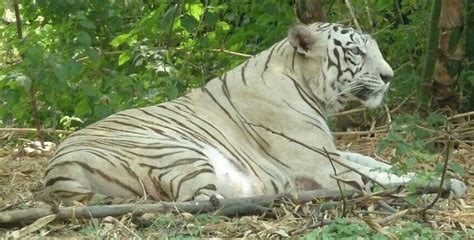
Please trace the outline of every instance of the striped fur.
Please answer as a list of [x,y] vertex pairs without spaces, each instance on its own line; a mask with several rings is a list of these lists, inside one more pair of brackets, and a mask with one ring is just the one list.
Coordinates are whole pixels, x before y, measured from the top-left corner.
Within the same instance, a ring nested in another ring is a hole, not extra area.
[[341,177],[363,184],[359,174],[345,171],[349,167],[382,183],[402,183],[408,181],[412,175],[397,177],[376,169],[389,169],[389,165],[355,153],[340,152],[336,148],[326,121],[327,112],[341,110],[348,101],[358,101],[371,108],[379,105],[389,84],[384,82],[393,75],[393,71],[383,58],[375,41],[369,36],[339,25],[318,23],[310,26],[298,25],[290,29],[288,38],[281,41],[218,78],[180,98],[154,106],[118,112],[73,134],[62,143],[49,163],[45,179],[47,193],[68,202],[74,200],[85,201],[95,197],[110,197],[133,198],[146,196],[151,199],[170,201],[187,201],[197,199],[206,199],[212,195],[225,198],[240,197],[315,189],[336,189],[336,181],[330,177],[333,171],[324,149],[334,158],[338,172],[347,172]]

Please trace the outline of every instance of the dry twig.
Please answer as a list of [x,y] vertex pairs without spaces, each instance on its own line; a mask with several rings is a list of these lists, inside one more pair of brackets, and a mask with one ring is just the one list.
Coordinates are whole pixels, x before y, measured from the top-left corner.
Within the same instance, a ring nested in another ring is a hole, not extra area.
[[[0,132],[10,132],[23,134],[28,133],[36,133],[38,130],[35,128],[0,128]],[[70,134],[74,132],[74,131],[65,130],[47,129],[42,129],[42,132],[48,134]]]
[[236,52],[220,48],[221,49],[208,49],[208,51],[222,53],[226,53],[231,55],[235,55],[236,56],[249,58],[253,56],[252,55]]
[[447,171],[448,164],[449,160],[449,155],[452,141],[451,140],[451,134],[449,122],[447,122],[447,130],[448,138],[446,144],[446,150],[443,168],[439,186],[436,197],[435,198],[432,202],[422,209],[421,212],[426,215],[426,210],[432,208],[439,199],[441,196],[443,192],[443,186]]
[[[342,217],[345,217],[346,215],[347,207],[347,203],[345,194],[343,190],[342,189],[340,181],[337,178],[336,180],[340,194],[341,194],[343,203],[342,211]],[[330,162],[334,172],[334,175],[337,176],[337,172],[332,159],[329,153],[326,148],[323,147],[323,149],[326,154],[326,155]]]
[[[112,205],[80,206],[66,207],[57,209],[45,208],[34,208],[23,210],[19,210],[0,212],[0,224],[23,223],[27,223],[48,215],[55,214],[58,219],[68,219],[72,217],[79,218],[96,218],[110,216],[118,216],[130,213],[137,216],[143,215],[145,213],[166,213],[176,211],[176,210],[191,213],[216,212],[216,214],[228,216],[261,214],[274,205],[278,205],[278,202],[285,201],[289,201],[297,203],[302,203],[309,202],[317,198],[332,199],[340,199],[340,195],[339,191],[319,190],[306,191],[293,194],[289,193],[244,198],[220,200],[219,206],[210,201],[175,202],[159,202],[151,204],[130,204]],[[354,195],[356,191],[347,191],[347,195]]]
[[354,136],[365,135],[369,135],[379,133],[386,133],[389,131],[386,129],[376,129],[374,130],[364,131],[360,131],[342,132],[332,132],[333,136]]
[[346,5],[350,12],[352,18],[357,28],[357,30],[361,31],[361,28],[356,17],[352,4],[350,0],[345,0]]

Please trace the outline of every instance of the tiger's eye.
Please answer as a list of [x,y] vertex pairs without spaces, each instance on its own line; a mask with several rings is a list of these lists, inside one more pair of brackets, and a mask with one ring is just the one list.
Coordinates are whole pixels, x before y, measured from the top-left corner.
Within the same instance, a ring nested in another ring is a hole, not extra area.
[[351,52],[355,55],[363,55],[364,53],[359,47],[355,47],[351,49]]

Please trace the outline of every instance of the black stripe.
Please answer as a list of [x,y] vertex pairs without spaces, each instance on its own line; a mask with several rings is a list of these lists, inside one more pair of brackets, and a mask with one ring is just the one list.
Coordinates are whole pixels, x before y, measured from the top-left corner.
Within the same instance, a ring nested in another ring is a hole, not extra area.
[[213,169],[209,169],[205,168],[206,169],[202,169],[196,170],[182,177],[179,182],[177,188],[176,192],[175,199],[178,199],[180,194],[180,190],[181,186],[183,183],[193,179],[197,176],[201,174],[208,173],[214,174],[214,173]]
[[[247,167],[250,168],[255,175],[258,176],[258,175],[251,165],[248,162],[234,146],[230,142],[222,132],[212,124],[201,118],[196,115],[195,118],[200,120],[219,133],[224,139],[228,144],[230,146],[231,146],[236,153],[235,153],[228,148],[226,144],[223,143],[212,134],[209,131],[193,121],[189,122],[192,124],[197,127],[218,143],[219,143],[219,145],[225,148],[234,158],[234,159],[238,160],[242,159]],[[180,116],[185,117],[182,113],[168,109],[170,111]],[[237,169],[241,169],[240,165],[235,164],[234,165]],[[210,146],[214,145],[209,143]],[[239,156],[236,155],[237,152]],[[239,128],[241,127],[237,125]],[[229,162],[233,163],[232,161]]]
[[182,158],[178,160],[177,160],[170,164],[169,165],[161,166],[152,165],[144,163],[139,163],[139,166],[143,167],[147,167],[151,169],[152,170],[161,170],[173,168],[179,166],[187,165],[196,163],[198,161],[207,161],[207,159],[197,158]]
[[[318,100],[314,99],[307,93],[304,90],[297,82],[296,80],[289,75],[288,75],[284,73],[284,75],[291,79],[293,82],[300,96],[305,103],[309,106],[316,112],[320,115],[321,118],[326,119],[322,112],[320,111],[322,110],[321,106],[318,102]],[[308,99],[312,100],[311,101],[310,103]],[[316,106],[316,107],[314,106],[315,104]]]
[[69,162],[65,162],[59,163],[51,167],[57,167],[69,165],[73,165],[75,164],[87,171],[93,174],[97,174],[98,175],[109,182],[116,184],[126,190],[132,193],[136,196],[141,196],[141,192],[137,191],[124,182],[122,182],[117,178],[115,178],[107,174],[101,170],[99,169],[94,168],[91,166],[85,163],[77,161],[67,161]]
[[76,181],[75,179],[67,177],[60,176],[60,177],[51,178],[45,183],[45,187],[51,186],[52,185],[56,183],[56,182],[65,181]]
[[184,152],[182,150],[178,151],[170,152],[161,154],[153,155],[148,155],[135,152],[127,150],[128,149],[122,149],[123,151],[133,155],[136,156],[151,159],[158,159],[172,155],[182,153]]
[[332,135],[326,131],[321,126],[322,124],[326,125],[325,121],[324,123],[323,123],[317,119],[297,109],[292,106],[286,101],[284,101],[287,106],[291,109],[300,114],[306,117],[311,119],[313,121],[306,121],[309,123],[319,129],[323,132],[327,134],[332,138]]
[[262,71],[266,71],[268,69],[268,65],[270,61],[270,60],[272,57],[274,49],[275,51],[276,45],[273,45],[268,56],[267,55],[267,59],[264,65],[264,70]]
[[296,47],[294,48],[293,49],[292,64],[292,65],[291,69],[294,74],[295,71],[295,61],[297,53],[297,51]]
[[247,60],[244,64],[241,69],[241,77],[243,82],[246,87],[247,85],[245,74],[246,69],[248,64],[249,64],[249,60]]
[[277,186],[273,180],[270,180],[271,183],[275,193],[279,193],[279,190]]
[[217,189],[215,185],[213,184],[208,184],[202,187],[197,188],[194,195],[196,195],[189,198],[183,201],[187,202],[185,201],[191,201],[195,199],[195,197],[201,190],[205,190],[216,191]]
[[284,39],[286,40],[283,40],[279,46],[278,46],[276,50],[277,50],[278,53],[285,44],[286,43],[288,42],[288,39]]

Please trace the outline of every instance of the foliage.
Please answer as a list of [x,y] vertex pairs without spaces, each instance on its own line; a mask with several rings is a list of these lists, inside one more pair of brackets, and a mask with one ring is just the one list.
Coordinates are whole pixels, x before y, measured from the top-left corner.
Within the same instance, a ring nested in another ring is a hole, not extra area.
[[185,219],[178,217],[172,214],[166,214],[157,217],[150,226],[145,227],[143,232],[146,236],[149,233],[160,236],[172,237],[176,238],[187,237],[208,237],[213,236],[212,233],[202,231],[203,227],[207,225],[216,225],[221,224],[224,222],[222,218],[217,216],[212,216],[208,214],[201,214],[195,215],[187,214]]
[[[375,231],[369,228],[369,226],[365,224],[357,222],[353,222],[343,219],[336,219],[335,223],[333,223],[322,228],[317,228],[305,235],[302,239],[381,239],[390,239],[390,238],[381,233]],[[424,226],[417,222],[401,223],[400,225],[383,228],[388,232],[393,234],[400,239],[464,239],[469,236],[472,236],[472,232],[466,234],[457,232],[452,232],[445,234],[440,231],[434,230],[427,226]]]
[[[3,28],[1,34],[4,43],[0,56],[5,64],[0,73],[0,97],[3,103],[0,107],[0,114],[4,125],[29,126],[33,125],[31,99],[37,98],[41,121],[44,127],[58,127],[60,118],[76,116],[88,124],[122,109],[149,105],[175,98],[192,88],[203,85],[206,81],[237,65],[245,59],[221,54],[211,51],[215,49],[225,49],[253,54],[264,49],[284,36],[287,28],[293,21],[292,15],[282,13],[292,12],[291,4],[275,4],[274,0],[263,4],[255,2],[244,4],[210,1],[204,4],[199,1],[185,1],[180,4],[166,3],[143,4],[137,1],[131,1],[131,5],[126,6],[118,2],[78,0],[56,3],[45,1],[21,1],[24,39],[18,40],[15,25],[11,24]],[[275,20],[274,13],[285,16]]]
[[436,132],[444,122],[443,118],[438,115],[432,114],[425,119],[421,119],[420,117],[411,115],[400,115],[395,118],[391,125],[391,132],[380,142],[379,147],[380,151],[387,149],[389,147],[395,150],[394,158],[392,158],[393,164],[397,164],[399,170],[406,173],[409,169],[413,169],[420,162],[433,161],[434,157],[431,152],[432,147],[430,143],[425,140],[435,134]]
[[[101,119],[112,113],[123,109],[154,104],[174,98],[240,64],[246,58],[218,52],[222,49],[250,54],[259,52],[285,36],[288,26],[295,22],[292,1],[279,1],[275,0],[238,2],[214,0],[204,1],[193,0],[179,1],[107,1],[103,0],[33,1],[21,0],[20,4],[22,20],[23,39],[18,39],[16,24],[0,25],[0,60],[0,90],[2,125],[33,126],[32,107],[36,102],[42,127],[63,128],[59,120],[65,117],[76,117],[83,120],[79,127]],[[391,89],[389,102],[396,102],[409,96],[412,90],[416,91],[422,87],[419,75],[428,19],[429,11],[427,4],[419,1],[403,1],[400,11],[394,11],[393,0],[370,2],[368,14],[364,1],[354,1],[354,8],[363,29],[371,33],[377,40],[387,59],[397,71]],[[350,15],[345,5],[328,1],[325,6],[329,21],[351,24]],[[1,2],[0,7],[2,13],[7,7]]]
[[[414,115],[398,115],[391,124],[391,130],[387,136],[379,143],[379,151],[383,151],[389,149],[393,149],[393,156],[391,159],[391,163],[394,167],[390,169],[390,172],[400,175],[406,174],[408,172],[416,172],[415,181],[407,186],[407,190],[414,193],[416,192],[416,181],[427,181],[441,175],[444,165],[435,158],[434,144],[433,137],[437,135],[441,132],[445,132],[450,135],[444,128],[447,121],[446,117],[432,113],[430,113],[426,118]],[[461,176],[464,176],[464,168],[458,163],[452,162],[448,162],[448,169]],[[405,200],[415,203],[418,199],[418,195],[415,194]],[[414,171],[414,169],[420,169],[421,165],[428,166],[428,169],[421,169],[421,171]],[[434,171],[429,171],[433,165],[434,165]]]

